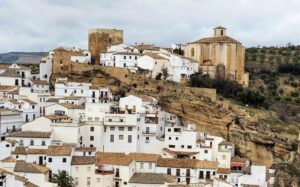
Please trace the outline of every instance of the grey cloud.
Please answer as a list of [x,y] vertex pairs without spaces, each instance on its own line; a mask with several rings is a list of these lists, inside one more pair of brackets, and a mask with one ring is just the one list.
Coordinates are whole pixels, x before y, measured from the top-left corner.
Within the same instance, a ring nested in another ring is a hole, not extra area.
[[300,2],[296,0],[203,0],[92,0],[85,1],[76,0],[0,0],[0,52],[15,51],[32,51],[49,50],[53,48],[61,46],[87,48],[87,34],[89,28],[99,27],[124,29],[125,33],[125,42],[130,43],[141,42],[152,43],[166,47],[169,47],[173,43],[184,43],[192,41],[202,37],[206,37],[211,35],[213,26],[223,25],[228,28],[228,34],[242,42],[245,46],[268,45],[284,45],[289,42],[299,45],[300,39],[298,32],[300,28],[300,15],[299,10],[300,6]]

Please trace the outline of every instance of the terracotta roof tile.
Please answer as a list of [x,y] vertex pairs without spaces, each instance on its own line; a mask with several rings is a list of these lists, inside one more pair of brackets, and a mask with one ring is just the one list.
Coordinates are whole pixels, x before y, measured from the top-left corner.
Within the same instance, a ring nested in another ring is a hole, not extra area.
[[82,152],[95,152],[96,151],[96,147],[77,147],[76,146],[75,151]]
[[21,76],[16,72],[17,71],[12,69],[9,69],[5,70],[2,74],[1,72],[0,77],[15,77],[20,78]]
[[93,156],[73,156],[72,158],[71,165],[91,165],[96,163],[96,158]]
[[31,163],[27,163],[23,161],[18,161],[15,166],[14,171],[15,172],[32,173],[46,173],[50,170],[47,167]]
[[213,161],[207,161],[192,159],[183,159],[165,158],[159,158],[157,164],[158,167],[163,167],[182,168],[192,168],[197,169],[195,168],[204,169],[217,169],[218,163],[219,162]]
[[60,103],[58,104],[66,108],[71,109],[85,109],[85,105],[76,105],[68,103]]
[[174,151],[168,148],[163,148],[163,152],[164,151],[171,154],[175,156],[180,155],[194,155],[199,153],[200,152],[195,152],[181,151]]
[[1,160],[1,162],[16,162],[18,161],[14,158],[10,156],[8,157],[7,157]]
[[129,156],[130,158],[131,156],[132,160],[143,162],[156,162],[160,156],[159,154],[155,154],[141,153],[130,153]]
[[176,178],[175,176],[159,173],[134,173],[131,178],[130,177],[129,183],[146,184],[160,184],[171,183],[175,182]]
[[225,36],[216,36],[205,38],[203,38],[193,42],[191,43],[236,43],[240,44],[241,43],[236,40],[228,36],[223,35]]
[[46,154],[49,156],[70,156],[72,152],[72,147],[70,146],[49,146]]
[[228,174],[230,174],[230,168],[218,168],[217,171],[217,173]]
[[49,85],[49,83],[45,80],[30,80],[34,83],[32,84],[39,85]]
[[96,156],[98,160],[96,164],[97,166],[106,165],[119,165],[126,166],[130,165],[133,161],[133,160],[130,156],[125,154],[126,153],[116,153],[104,152],[106,153],[101,152],[97,152]]
[[33,131],[19,131],[17,132],[13,132],[7,135],[7,137],[17,137],[32,138],[50,138],[51,136],[51,132],[47,132]]

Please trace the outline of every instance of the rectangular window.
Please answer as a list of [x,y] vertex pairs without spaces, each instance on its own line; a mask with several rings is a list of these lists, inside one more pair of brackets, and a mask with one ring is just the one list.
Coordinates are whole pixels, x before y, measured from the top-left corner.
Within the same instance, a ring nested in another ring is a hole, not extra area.
[[115,129],[115,127],[111,126],[110,129],[110,131],[114,131]]
[[132,127],[128,127],[128,131],[132,131]]
[[132,143],[132,135],[128,135],[128,143]]
[[180,176],[180,169],[176,169],[176,176]]
[[90,131],[93,132],[94,131],[94,127],[90,127]]
[[45,141],[42,141],[42,146],[45,146]]
[[167,168],[167,174],[171,175],[171,168]]
[[114,142],[114,135],[110,135],[110,142]]
[[33,146],[34,144],[34,140],[30,140],[30,145]]
[[124,138],[124,136],[123,135],[119,135],[119,140],[123,140]]
[[51,163],[52,163],[52,158],[48,158],[48,162]]
[[169,148],[175,148],[175,145],[169,145]]
[[192,146],[190,145],[187,146],[188,149],[192,149]]
[[145,142],[145,143],[149,143],[149,137],[146,137]]
[[90,141],[94,141],[94,136],[90,136]]
[[119,131],[124,131],[124,127],[119,127]]
[[87,184],[88,186],[91,185],[91,177],[87,177]]
[[66,163],[67,159],[65,158],[63,158],[62,161],[64,163]]
[[199,179],[203,179],[204,177],[204,173],[205,172],[201,171],[199,173]]
[[204,153],[208,153],[208,150],[204,150]]

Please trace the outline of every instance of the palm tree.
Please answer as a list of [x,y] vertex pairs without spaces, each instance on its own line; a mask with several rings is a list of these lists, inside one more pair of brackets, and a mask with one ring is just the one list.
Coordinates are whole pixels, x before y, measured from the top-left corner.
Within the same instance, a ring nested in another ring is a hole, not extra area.
[[53,176],[51,180],[51,182],[56,183],[57,183],[59,187],[70,187],[74,186],[73,179],[65,170],[61,171],[59,170],[57,174],[53,174]]

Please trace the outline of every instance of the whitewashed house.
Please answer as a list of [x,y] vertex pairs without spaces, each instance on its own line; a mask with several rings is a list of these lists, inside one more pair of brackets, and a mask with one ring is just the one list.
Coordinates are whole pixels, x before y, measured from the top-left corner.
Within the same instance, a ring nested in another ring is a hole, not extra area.
[[5,109],[0,109],[0,113],[1,117],[0,122],[0,139],[3,140],[4,135],[11,132],[17,131],[21,129],[21,125],[23,124],[22,112],[17,111],[13,110]]
[[90,64],[91,62],[91,53],[88,51],[82,51],[82,54],[84,55],[80,56],[71,56],[71,62],[80,63],[85,63]]
[[0,67],[0,85],[15,86],[31,86],[31,81],[32,77],[31,70],[30,68],[24,66],[18,65],[14,63],[15,64],[1,64]]
[[212,179],[215,175],[217,170],[218,164],[218,162],[212,161],[203,161],[195,159],[185,159],[163,158],[159,158],[157,162],[156,171],[156,173],[164,173],[170,175],[176,176],[177,178],[177,182],[180,183],[184,184],[197,183],[203,181],[207,179]]
[[71,164],[73,149],[71,146],[49,146],[47,151],[47,155],[46,166],[51,170],[51,174],[58,173],[59,169],[61,171],[65,171],[69,174],[71,174]]
[[181,56],[174,54],[170,54],[168,70],[169,77],[167,78],[175,82],[185,82],[190,79],[190,75],[194,74],[194,73],[198,72],[198,62],[195,61],[189,58]]
[[39,74],[40,80],[47,80],[45,81],[49,82],[52,72],[52,67],[54,51],[50,51],[47,57],[42,57],[40,62],[39,69]]
[[6,135],[6,139],[7,138],[11,140],[17,141],[19,146],[23,146],[26,147],[30,146],[39,147],[47,146],[51,145],[51,140],[52,133],[50,132],[31,131],[30,131],[20,131],[16,132],[13,132]]
[[113,185],[116,186],[122,187],[127,186],[131,177],[135,172],[135,162],[130,156],[123,153],[106,153],[98,152],[97,154],[98,160],[96,164],[97,168],[96,169],[96,173],[101,174],[113,175]]
[[107,103],[113,100],[113,96],[109,88],[105,87],[96,87],[91,85],[93,84],[89,83],[69,82],[58,82],[56,83],[55,84],[55,96],[58,97],[75,96],[84,97],[86,98],[86,102],[99,103],[99,102],[103,103]]
[[162,74],[163,67],[167,69],[168,65],[168,59],[162,55],[154,53],[147,53],[142,56],[143,57],[138,58],[137,63],[138,68],[143,69],[141,70],[146,70],[150,71],[150,77],[152,78],[156,78],[157,74]]

